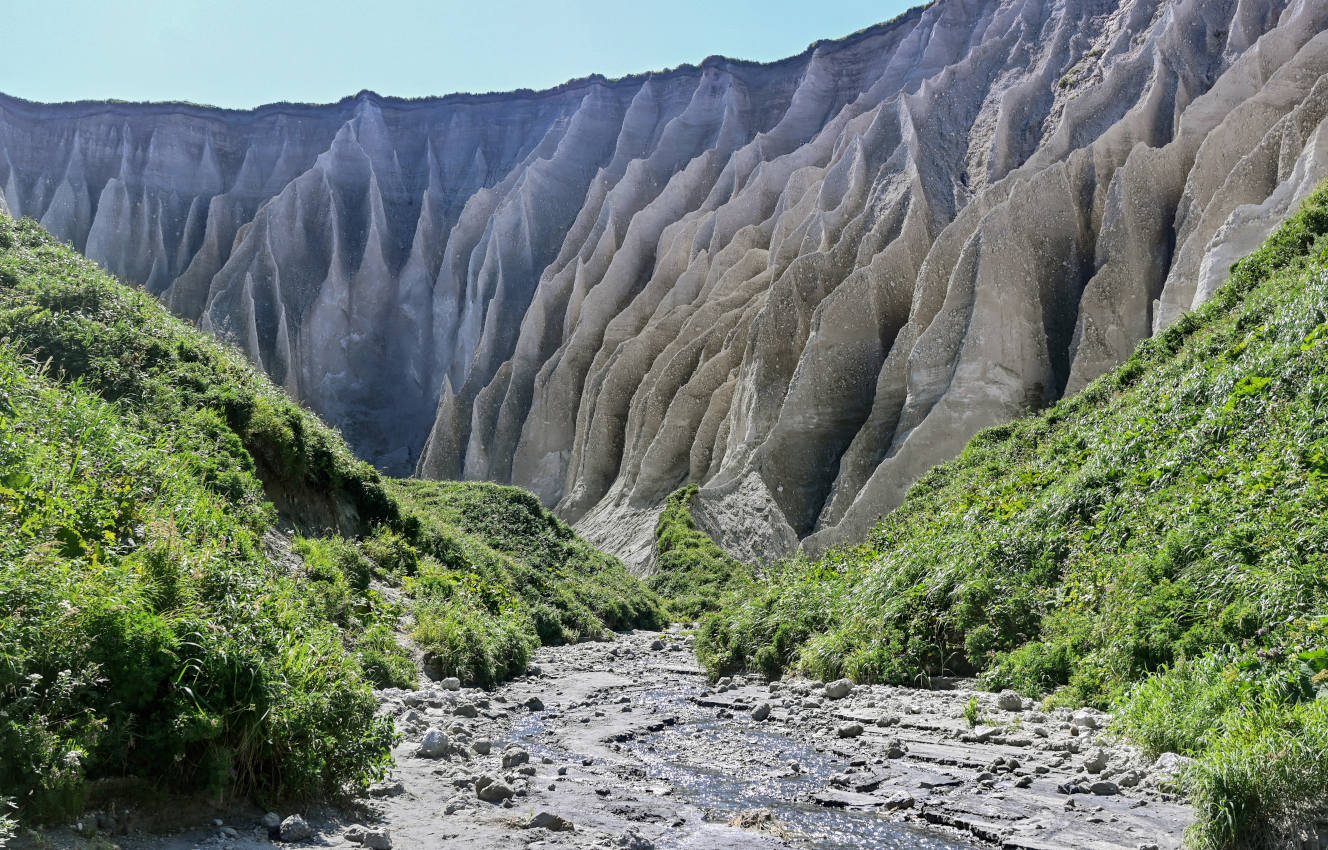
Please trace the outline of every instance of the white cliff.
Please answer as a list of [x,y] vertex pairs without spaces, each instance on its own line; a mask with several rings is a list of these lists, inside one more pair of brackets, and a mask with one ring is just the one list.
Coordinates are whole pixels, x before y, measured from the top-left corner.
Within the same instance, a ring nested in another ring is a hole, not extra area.
[[1074,391],[1123,360],[1139,341],[1212,295],[1232,261],[1256,245],[1328,171],[1328,3],[1314,0],[941,0],[893,21],[768,66],[725,59],[616,81],[593,77],[546,91],[402,101],[366,93],[329,106],[272,105],[245,113],[185,105],[98,103],[43,105],[0,97],[0,207],[34,218],[116,273],[160,295],[175,311],[236,342],[291,391],[342,429],[364,455],[391,472],[495,480],[528,486],[593,539],[644,564],[655,515],[666,494],[688,481],[701,483],[697,520],[735,553],[757,559],[859,539],[926,468],[955,454],[974,433]]

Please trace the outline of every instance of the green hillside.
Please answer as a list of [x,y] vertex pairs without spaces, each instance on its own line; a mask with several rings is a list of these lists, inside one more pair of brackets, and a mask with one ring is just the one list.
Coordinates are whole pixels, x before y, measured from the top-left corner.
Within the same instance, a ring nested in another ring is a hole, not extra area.
[[752,595],[734,595],[704,626],[699,650],[713,672],[751,668],[775,675],[791,668],[816,677],[915,684],[943,674],[980,674],[987,687],[1009,687],[1062,704],[1121,707],[1120,729],[1154,752],[1172,750],[1201,758],[1189,781],[1202,818],[1194,838],[1203,846],[1233,846],[1256,834],[1277,835],[1328,801],[1328,410],[1328,189],[1321,188],[1259,251],[1237,264],[1226,287],[1206,305],[1147,342],[1119,369],[1038,415],[978,434],[959,458],[924,475],[866,543],[815,560],[796,560],[771,570]]
[[[13,798],[25,818],[55,817],[79,809],[97,779],[129,777],[156,788],[192,788],[270,799],[337,792],[370,781],[385,766],[392,728],[374,715],[373,685],[410,685],[415,669],[395,638],[397,629],[412,631],[427,651],[431,673],[487,683],[521,671],[533,646],[662,622],[660,603],[615,561],[590,548],[523,491],[482,485],[429,485],[393,482],[353,457],[337,433],[291,401],[236,353],[171,317],[153,299],[116,282],[31,222],[0,218],[0,799]],[[292,542],[271,532],[281,524],[299,532]]]

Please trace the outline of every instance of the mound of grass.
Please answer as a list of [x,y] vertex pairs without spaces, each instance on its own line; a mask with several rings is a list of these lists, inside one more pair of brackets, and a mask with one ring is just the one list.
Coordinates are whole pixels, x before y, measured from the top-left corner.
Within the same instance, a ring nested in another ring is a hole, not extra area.
[[[11,796],[25,821],[76,813],[92,781],[130,776],[161,790],[203,789],[269,799],[332,794],[367,784],[387,765],[392,727],[374,714],[373,687],[412,685],[416,672],[398,638],[403,620],[431,651],[432,672],[487,683],[521,671],[533,646],[661,622],[659,603],[614,560],[595,551],[518,489],[395,483],[354,457],[338,434],[294,403],[234,351],[173,318],[152,298],[119,283],[32,223],[0,217],[0,802]],[[300,531],[292,545],[272,530],[281,522]]]
[[690,506],[698,491],[698,486],[693,484],[678,490],[669,496],[655,528],[657,571],[648,581],[648,586],[665,598],[668,612],[677,619],[694,620],[704,613],[717,609],[724,594],[733,591],[742,592],[751,585],[752,575],[748,566],[732,558],[707,535],[697,529]]
[[659,600],[626,571],[621,562],[593,548],[541,505],[534,495],[522,489],[494,484],[410,480],[392,482],[391,491],[419,527],[404,572],[412,600],[414,640],[426,651],[426,663],[440,675],[456,675],[466,681],[489,684],[524,669],[529,654],[536,646],[600,638],[608,630],[661,627],[665,620]]
[[[864,545],[785,564],[749,596],[732,598],[704,624],[698,649],[711,670],[760,669],[773,674],[792,668],[817,677],[912,684],[942,673],[978,673],[990,688],[1012,687],[1030,695],[1053,692],[1052,704],[1124,705],[1124,729],[1152,749],[1171,748],[1199,756],[1189,786],[1203,814],[1195,839],[1209,847],[1234,846],[1245,835],[1286,829],[1321,800],[1324,765],[1322,688],[1328,656],[1323,617],[1328,603],[1328,191],[1321,187],[1257,252],[1234,266],[1229,282],[1208,304],[1141,346],[1123,366],[1044,412],[979,434],[957,459],[925,474]],[[1277,768],[1259,772],[1259,759],[1272,759]]]

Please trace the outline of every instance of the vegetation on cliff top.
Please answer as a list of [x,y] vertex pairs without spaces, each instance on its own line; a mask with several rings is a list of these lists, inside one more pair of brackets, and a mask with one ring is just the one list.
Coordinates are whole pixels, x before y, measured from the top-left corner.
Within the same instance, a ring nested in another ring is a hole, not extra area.
[[1142,345],[1124,365],[1043,413],[980,433],[957,459],[925,474],[865,543],[814,560],[796,559],[772,570],[750,595],[734,595],[704,624],[699,649],[711,670],[799,671],[818,677],[915,684],[945,673],[978,673],[989,687],[1045,694],[1055,703],[1121,707],[1120,728],[1153,752],[1171,750],[1200,758],[1188,785],[1202,817],[1193,837],[1204,847],[1238,846],[1256,835],[1283,835],[1328,800],[1328,442],[1328,189],[1322,188],[1257,251],[1234,267],[1229,282],[1209,303]]
[[[33,223],[0,217],[0,803],[12,796],[26,820],[77,811],[95,779],[131,776],[160,788],[194,788],[272,798],[332,793],[371,781],[386,764],[392,728],[376,715],[371,686],[411,684],[415,669],[394,635],[403,619],[430,650],[434,673],[485,683],[520,672],[532,646],[662,621],[659,602],[612,559],[595,552],[520,490],[482,485],[420,485],[392,482],[354,458],[338,434],[290,400],[238,354],[173,318],[149,296],[118,283]],[[283,520],[300,532],[292,542],[273,531]],[[397,581],[407,590],[394,604],[383,591]]]

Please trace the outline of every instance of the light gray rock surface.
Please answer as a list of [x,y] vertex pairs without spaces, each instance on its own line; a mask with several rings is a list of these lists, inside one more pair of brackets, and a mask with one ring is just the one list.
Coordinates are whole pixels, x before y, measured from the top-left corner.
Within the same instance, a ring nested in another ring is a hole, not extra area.
[[648,569],[650,533],[662,498],[685,481],[701,483],[697,522],[736,555],[758,559],[860,538],[926,468],[953,455],[975,432],[1082,387],[1220,286],[1230,262],[1256,244],[1328,171],[1328,4],[1315,0],[942,0],[891,22],[767,65],[725,59],[613,81],[594,76],[545,91],[401,101],[366,93],[326,106],[276,104],[245,113],[174,104],[34,104],[0,96],[0,207],[34,218],[122,277],[142,284],[178,312],[240,345],[281,384],[344,430],[359,452],[390,472],[497,480],[526,485],[594,540]]

